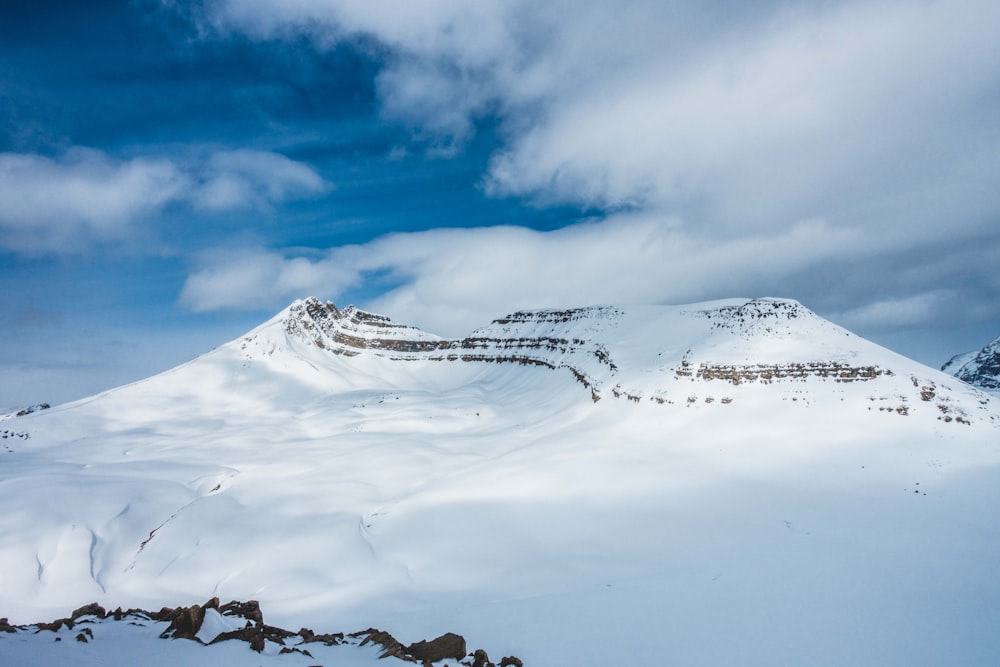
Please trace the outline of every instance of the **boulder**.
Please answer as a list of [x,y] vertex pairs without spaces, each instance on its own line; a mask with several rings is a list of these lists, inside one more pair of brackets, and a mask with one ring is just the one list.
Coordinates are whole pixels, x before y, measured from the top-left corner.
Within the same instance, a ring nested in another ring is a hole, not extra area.
[[418,661],[437,662],[446,659],[452,659],[459,660],[467,656],[466,640],[461,636],[453,633],[447,633],[429,641],[420,641],[407,647],[406,652]]

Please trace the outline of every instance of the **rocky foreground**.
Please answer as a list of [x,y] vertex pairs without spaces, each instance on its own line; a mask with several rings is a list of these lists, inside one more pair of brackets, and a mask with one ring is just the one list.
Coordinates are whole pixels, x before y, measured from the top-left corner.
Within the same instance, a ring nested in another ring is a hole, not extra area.
[[[374,645],[379,647],[379,658],[393,658],[412,663],[451,665],[450,661],[469,667],[497,667],[484,649],[469,652],[464,637],[453,633],[446,633],[436,638],[404,645],[387,632],[373,628],[353,633],[318,633],[305,627],[294,631],[266,624],[258,601],[231,601],[222,605],[217,597],[203,604],[173,608],[165,607],[157,611],[118,608],[110,612],[96,602],[78,608],[68,617],[31,625],[11,625],[6,618],[0,618],[0,633],[11,635],[30,633],[36,635],[47,631],[56,634],[54,641],[63,641],[59,633],[64,630],[75,631],[74,640],[83,643],[95,642],[95,624],[111,621],[143,627],[157,623],[164,626],[158,637],[165,640],[184,639],[206,646],[233,641],[246,643],[248,649],[259,654],[271,647],[280,655],[297,655],[313,658],[309,646]],[[508,655],[499,662],[499,667],[523,667],[522,660]]]

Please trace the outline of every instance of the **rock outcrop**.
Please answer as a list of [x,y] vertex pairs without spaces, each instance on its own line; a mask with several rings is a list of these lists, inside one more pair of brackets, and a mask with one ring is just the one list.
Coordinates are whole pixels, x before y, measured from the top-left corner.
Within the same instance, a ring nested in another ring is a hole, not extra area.
[[[95,634],[90,628],[77,626],[103,621],[128,622],[134,624],[159,623],[168,625],[158,636],[162,639],[184,639],[205,645],[234,640],[245,642],[251,650],[261,654],[270,643],[277,645],[279,654],[298,654],[312,657],[308,644],[324,644],[328,646],[347,644],[362,646],[373,644],[381,647],[380,658],[394,658],[411,663],[429,664],[449,660],[460,661],[468,657],[474,661],[461,663],[478,667],[493,666],[482,648],[468,654],[464,637],[454,633],[446,633],[434,639],[419,641],[406,646],[386,631],[373,628],[353,633],[317,633],[305,627],[296,632],[265,624],[258,601],[232,601],[222,605],[216,596],[203,604],[172,608],[164,607],[155,612],[138,609],[108,611],[96,602],[78,608],[68,617],[53,621],[21,626],[10,625],[7,618],[0,618],[0,632],[11,634],[19,632],[58,632],[64,627],[68,630],[79,629],[75,640],[84,644],[94,640]],[[209,613],[214,613],[236,627],[207,639],[202,631]],[[505,657],[502,664],[522,667],[522,662],[517,657]]]

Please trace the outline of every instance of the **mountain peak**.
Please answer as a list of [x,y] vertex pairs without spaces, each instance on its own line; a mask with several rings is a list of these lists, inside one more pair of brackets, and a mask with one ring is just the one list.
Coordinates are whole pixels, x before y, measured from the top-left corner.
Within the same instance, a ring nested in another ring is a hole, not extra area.
[[720,329],[725,329],[742,336],[787,334],[795,329],[800,329],[807,322],[814,323],[824,323],[830,326],[836,326],[817,315],[796,300],[766,297],[744,300],[707,303],[700,311],[701,315],[713,321],[713,327]]
[[[895,401],[891,410],[903,415],[925,412],[934,419],[967,424],[982,412],[980,400],[952,399],[946,376],[859,337],[821,317],[796,300],[776,298],[729,299],[678,306],[598,306],[519,310],[498,318],[461,338],[444,338],[351,305],[344,308],[312,297],[292,303],[285,311],[238,342],[244,361],[275,359],[283,368],[300,367],[309,378],[336,377],[352,385],[403,387],[426,383],[470,382],[478,378],[510,376],[499,368],[514,365],[550,370],[555,378],[571,379],[582,395],[596,402],[607,397],[661,405],[686,405],[702,391],[711,404],[716,393],[725,393],[718,405],[744,400],[783,400],[784,393],[810,391],[829,393],[821,383],[867,385],[851,393],[881,401]],[[549,382],[538,375],[524,375],[525,381]],[[760,385],[778,385],[771,391]]]
[[289,306],[283,318],[286,334],[305,343],[340,354],[352,356],[366,349],[405,351],[427,351],[435,348],[440,338],[410,326],[397,324],[388,317],[368,312],[351,305],[341,310],[331,302],[323,302],[313,296],[303,300],[298,300]]

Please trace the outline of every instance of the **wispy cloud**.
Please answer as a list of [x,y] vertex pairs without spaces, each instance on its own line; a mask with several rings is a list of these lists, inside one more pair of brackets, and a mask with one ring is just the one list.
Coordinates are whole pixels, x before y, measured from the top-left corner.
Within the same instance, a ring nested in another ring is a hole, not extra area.
[[328,188],[328,184],[312,167],[272,152],[243,149],[217,152],[211,155],[199,169],[198,184],[190,196],[195,205],[212,210],[223,210],[245,208],[262,208],[288,200],[321,193]]
[[76,147],[55,158],[34,154],[0,153],[0,247],[25,255],[68,254],[83,252],[97,243],[126,241],[171,203],[182,203],[213,211],[247,208],[261,208],[290,199],[319,194],[329,186],[311,167],[275,153],[249,150],[214,151],[201,158],[146,158],[116,159],[99,150]]

